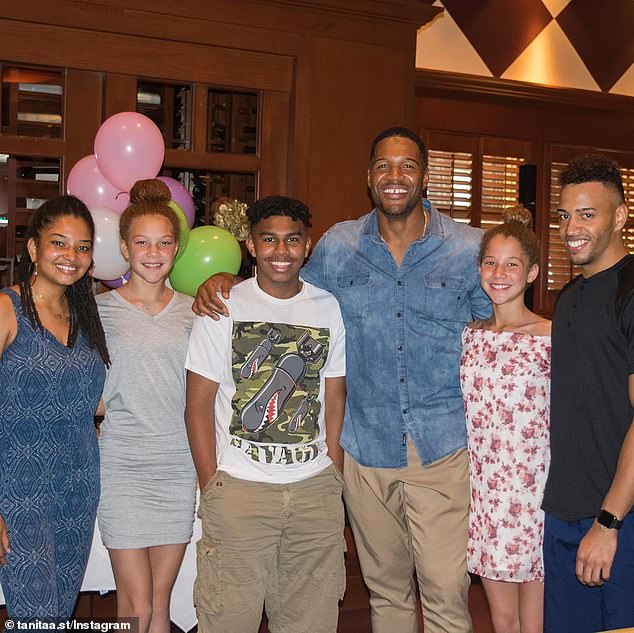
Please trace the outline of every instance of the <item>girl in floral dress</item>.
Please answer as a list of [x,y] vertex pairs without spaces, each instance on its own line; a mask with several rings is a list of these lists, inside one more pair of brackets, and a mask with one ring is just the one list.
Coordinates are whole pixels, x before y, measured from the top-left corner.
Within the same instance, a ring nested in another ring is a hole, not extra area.
[[482,577],[496,633],[516,632],[535,633],[542,631],[543,583],[542,543],[543,513],[540,508],[549,462],[549,432],[550,322],[530,311],[524,303],[525,289],[537,278],[539,253],[536,235],[530,230],[531,215],[523,206],[505,212],[504,222],[485,233],[480,250],[481,284],[494,306],[491,319],[472,323],[464,329],[461,380],[467,421],[471,492],[468,556],[469,571]]

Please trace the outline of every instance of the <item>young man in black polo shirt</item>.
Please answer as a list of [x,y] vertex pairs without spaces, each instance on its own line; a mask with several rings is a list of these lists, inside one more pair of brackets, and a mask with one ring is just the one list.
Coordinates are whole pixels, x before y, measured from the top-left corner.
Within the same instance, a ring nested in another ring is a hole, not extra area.
[[621,233],[628,216],[619,168],[599,154],[576,158],[561,175],[560,234],[574,264],[581,267],[582,273],[562,290],[553,315],[552,344],[551,441],[552,458],[543,504],[546,515],[544,542],[545,582],[545,633],[590,632],[634,625],[634,466],[634,256],[628,255]]

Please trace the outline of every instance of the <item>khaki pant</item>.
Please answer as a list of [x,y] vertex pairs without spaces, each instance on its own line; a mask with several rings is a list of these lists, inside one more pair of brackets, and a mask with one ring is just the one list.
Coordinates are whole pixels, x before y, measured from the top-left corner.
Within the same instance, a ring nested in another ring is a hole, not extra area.
[[344,550],[343,482],[340,474],[333,465],[305,481],[284,485],[268,484],[237,479],[219,470],[211,479],[202,494],[199,512],[202,523],[202,538],[197,544],[197,577],[194,588],[199,633],[257,633],[265,606],[271,633],[336,633],[338,617],[338,602],[343,596],[345,585]]
[[468,606],[469,577],[466,568],[466,549],[468,532],[469,482],[466,448],[426,466],[421,464],[411,440],[408,445],[408,467],[399,469],[365,468],[346,454],[344,472],[346,485],[345,499],[364,579],[370,591],[373,633],[417,633],[418,628],[414,571],[418,580],[422,605],[425,633],[467,633],[473,631]]

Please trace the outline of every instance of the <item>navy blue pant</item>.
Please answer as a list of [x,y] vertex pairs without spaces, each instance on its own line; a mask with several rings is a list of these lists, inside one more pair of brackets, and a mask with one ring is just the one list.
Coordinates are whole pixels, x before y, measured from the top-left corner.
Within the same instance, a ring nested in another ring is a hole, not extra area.
[[604,630],[634,626],[634,513],[630,513],[619,532],[617,549],[609,579],[602,586],[588,587],[577,580],[575,573],[576,557],[579,544],[595,519],[591,518],[575,521],[563,521],[546,513],[544,531],[545,594],[544,613],[544,633],[593,633]]

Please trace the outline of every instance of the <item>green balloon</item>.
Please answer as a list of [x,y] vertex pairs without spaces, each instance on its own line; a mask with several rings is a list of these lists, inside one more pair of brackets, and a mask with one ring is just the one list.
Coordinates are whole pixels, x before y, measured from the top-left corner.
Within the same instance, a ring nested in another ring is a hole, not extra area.
[[187,246],[190,234],[190,230],[187,218],[181,207],[175,202],[172,200],[167,204],[174,212],[178,218],[180,231],[179,242],[179,247],[174,261],[178,261],[184,252]]
[[233,274],[237,274],[240,268],[242,257],[240,246],[237,240],[227,230],[214,226],[202,226],[191,230],[186,248],[172,269],[169,279],[173,288],[178,291],[195,297],[198,288],[207,278],[219,272],[227,272]]

